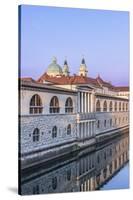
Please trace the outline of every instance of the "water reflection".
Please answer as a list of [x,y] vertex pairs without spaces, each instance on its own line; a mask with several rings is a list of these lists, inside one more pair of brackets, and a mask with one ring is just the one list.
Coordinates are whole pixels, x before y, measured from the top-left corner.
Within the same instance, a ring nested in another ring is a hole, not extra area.
[[76,154],[76,155],[56,163],[46,166],[41,166],[41,168],[32,172],[23,174],[22,175],[21,193],[24,195],[31,194],[54,193],[66,192],[89,191],[98,189],[102,186],[118,172],[128,161],[128,149],[129,143],[128,136],[124,136],[123,138],[118,138],[105,145],[101,146],[97,146],[97,150],[90,154],[87,149]]

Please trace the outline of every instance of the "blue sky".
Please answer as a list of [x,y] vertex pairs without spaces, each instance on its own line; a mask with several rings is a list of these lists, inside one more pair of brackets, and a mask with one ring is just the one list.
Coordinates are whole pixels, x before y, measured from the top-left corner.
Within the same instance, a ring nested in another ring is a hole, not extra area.
[[107,81],[111,81],[115,85],[129,85],[129,13],[124,11],[116,11],[94,10],[87,9],[65,8],[23,5],[21,8],[21,61],[21,77],[32,77],[35,79],[39,78],[47,69],[47,67],[50,63],[53,56],[57,57],[58,64],[62,65],[66,56],[67,58],[71,74],[78,73],[78,72],[82,57],[84,55],[88,69],[88,75],[95,78],[99,72],[102,78]]

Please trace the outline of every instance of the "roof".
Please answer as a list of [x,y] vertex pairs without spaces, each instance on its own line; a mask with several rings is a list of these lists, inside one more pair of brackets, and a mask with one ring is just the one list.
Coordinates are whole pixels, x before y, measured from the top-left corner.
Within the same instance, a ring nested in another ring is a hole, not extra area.
[[34,88],[38,89],[51,90],[63,92],[68,93],[66,92],[71,93],[75,93],[76,95],[77,92],[72,90],[59,87],[53,86],[54,85],[49,85],[42,83],[44,84],[34,81],[29,81],[22,79],[20,79],[20,87],[23,88],[32,88],[36,89]]
[[129,86],[118,86],[120,87],[115,87],[116,91],[120,91],[118,92],[124,91],[122,92],[127,91],[128,93],[129,89]]
[[42,83],[46,85],[45,82],[52,84],[61,85],[83,85],[88,84],[95,87],[100,88],[106,87],[110,90],[115,91],[113,92],[125,91],[129,91],[129,87],[127,86],[120,86],[118,87],[114,86],[109,82],[104,81],[98,74],[98,77],[96,78],[86,77],[82,75],[80,77],[79,75],[67,76],[64,75],[56,77],[57,76],[50,76],[46,73],[44,73],[39,79],[35,81],[35,80],[30,77],[20,79],[28,82],[41,83]]
[[31,82],[36,82],[33,78],[29,77],[25,77],[23,78],[19,78],[20,81]]
[[72,84],[70,85],[86,84],[91,84],[95,86],[96,87],[101,87],[97,80],[93,78],[81,76],[76,75],[72,76],[66,76],[54,77],[50,76],[46,73],[45,73],[36,81],[43,83],[44,81],[49,82],[51,82],[55,84],[63,85],[67,85]]

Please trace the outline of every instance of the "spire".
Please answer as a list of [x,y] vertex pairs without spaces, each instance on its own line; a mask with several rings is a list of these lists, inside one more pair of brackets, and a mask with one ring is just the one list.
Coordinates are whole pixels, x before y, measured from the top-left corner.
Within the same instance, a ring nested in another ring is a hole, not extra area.
[[82,58],[81,64],[85,64],[85,60],[86,59]]
[[68,76],[69,76],[69,72],[70,74],[68,64],[67,62],[67,59],[64,60],[63,75]]
[[67,62],[67,60],[65,58],[64,65],[68,65]]
[[82,75],[83,76],[87,76],[87,72],[88,72],[87,68],[84,57],[83,55],[81,62],[79,72],[80,77]]

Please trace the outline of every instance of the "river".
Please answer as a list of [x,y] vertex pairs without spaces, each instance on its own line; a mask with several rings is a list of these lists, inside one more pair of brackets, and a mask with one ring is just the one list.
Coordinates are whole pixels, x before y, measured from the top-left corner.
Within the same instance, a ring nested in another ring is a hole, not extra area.
[[48,163],[40,166],[33,170],[26,172],[22,172],[21,177],[21,184],[20,186],[21,190],[21,194],[26,195],[35,194],[39,194],[72,192],[87,191],[99,190],[120,189],[125,189],[129,187],[129,158],[128,154],[129,148],[129,139],[127,135],[126,136],[117,138],[110,141],[106,144],[98,145],[95,152],[89,153],[89,147],[70,156],[53,163]]

